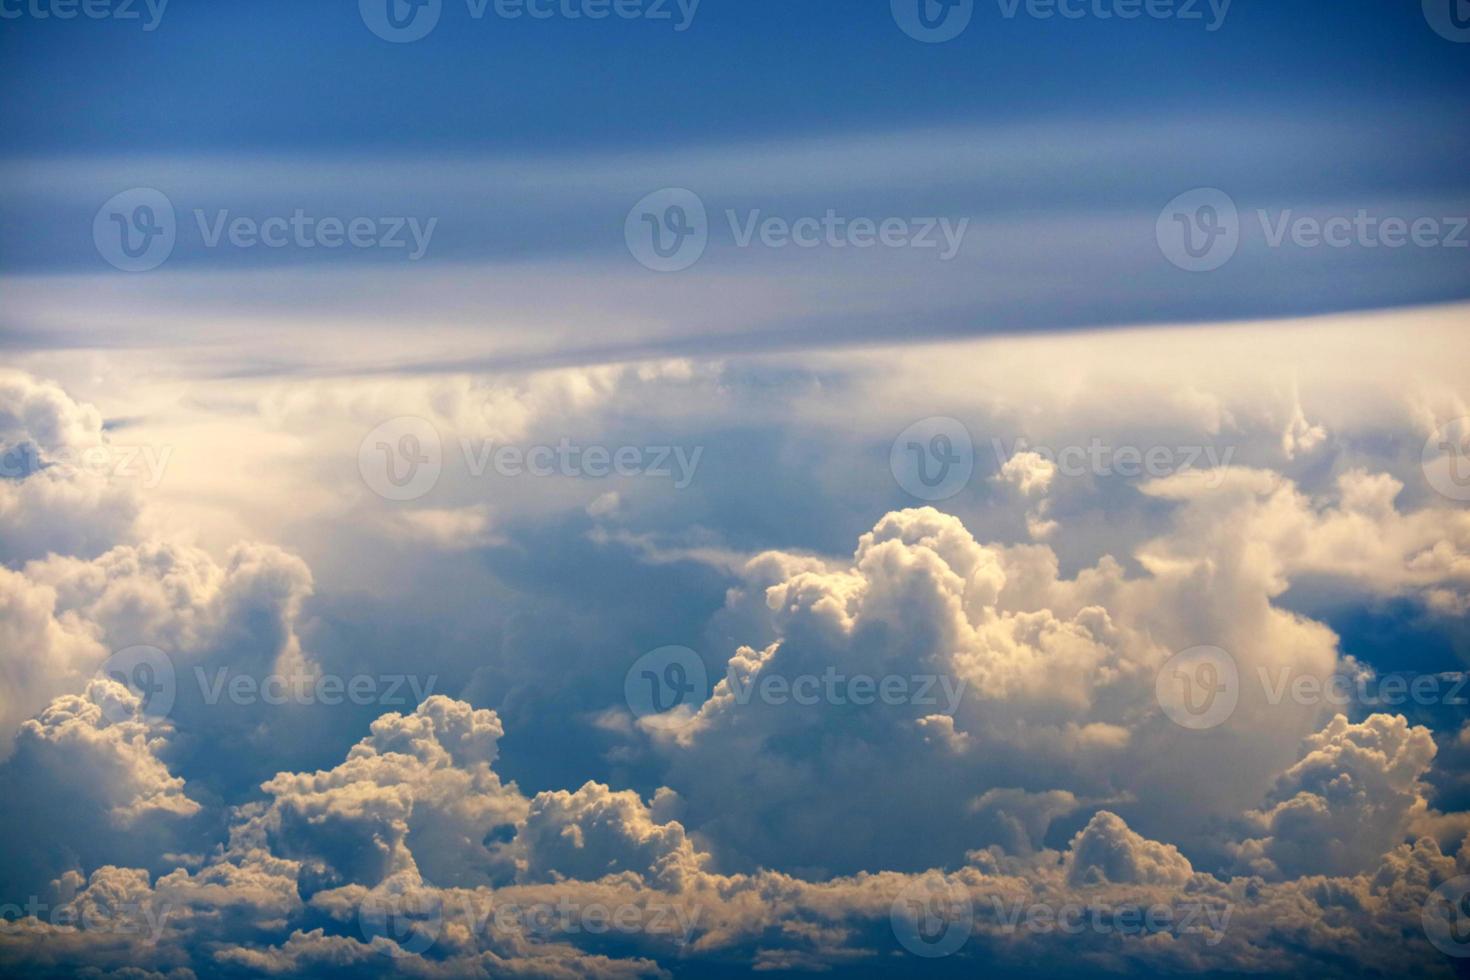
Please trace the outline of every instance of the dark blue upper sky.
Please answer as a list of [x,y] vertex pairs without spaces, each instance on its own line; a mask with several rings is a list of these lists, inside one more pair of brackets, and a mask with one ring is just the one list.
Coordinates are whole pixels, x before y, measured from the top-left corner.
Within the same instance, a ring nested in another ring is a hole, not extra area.
[[370,150],[374,155],[431,150],[626,148],[941,123],[1218,113],[1336,116],[1373,104],[1411,114],[1438,113],[1449,127],[1466,123],[1445,111],[1470,89],[1470,49],[1435,35],[1417,3],[1376,0],[1236,0],[1219,31],[1208,32],[1208,0],[1198,0],[1205,20],[1005,18],[1000,0],[979,0],[968,30],[947,44],[919,44],[897,29],[888,3],[877,0],[702,1],[688,31],[677,32],[672,21],[472,18],[466,0],[446,0],[438,27],[421,42],[392,45],[369,32],[352,2],[172,0],[157,30],[144,31],[139,20],[0,20],[0,59],[7,96],[0,108],[7,155],[183,151]]
[[[712,337],[771,345],[1120,324],[1248,319],[1448,302],[1470,297],[1470,248],[1267,247],[1259,217],[1353,215],[1456,222],[1470,211],[1470,45],[1444,36],[1463,0],[1309,2],[1278,0],[974,0],[967,29],[946,43],[922,43],[899,25],[921,0],[698,1],[668,0],[439,0],[439,19],[423,39],[395,44],[368,27],[371,17],[411,0],[231,3],[169,0],[153,31],[147,0],[131,2],[136,20],[37,17],[57,0],[0,0],[0,275],[100,274],[105,289],[131,290],[89,309],[61,310],[59,302],[96,291],[41,286],[29,305],[12,289],[0,341],[68,345],[142,339],[109,321],[151,322],[191,287],[179,273],[360,267],[370,270],[356,282],[216,280],[205,294],[235,311],[267,302],[304,323],[314,305],[363,319],[351,304],[379,284],[371,269],[389,264],[418,284],[449,267],[458,293],[370,306],[394,323],[448,321],[468,310],[483,323],[579,321],[554,301],[583,291],[597,297],[599,332],[556,351],[705,351]],[[753,292],[788,275],[810,294],[764,314],[690,297],[672,307],[626,248],[623,221],[636,201],[664,187],[692,188],[710,208],[715,231],[708,259],[690,275],[747,275]],[[966,215],[975,223],[957,262],[914,265],[907,256],[737,250],[720,229],[728,208],[782,215]],[[432,250],[411,266],[398,250],[205,247],[199,215],[291,215],[297,208],[318,216],[414,215],[437,220]],[[92,219],[114,194],[140,186],[164,193],[180,216],[178,245],[159,274],[126,284],[98,254]],[[1224,188],[1241,211],[1241,257],[1215,275],[1195,275],[1164,261],[1156,236],[1161,208],[1190,188]],[[532,268],[556,277],[502,309],[471,289],[499,269],[526,283]],[[661,10],[665,19],[562,17],[556,7]],[[496,16],[505,3],[553,10],[550,18]],[[1195,16],[1100,17],[1129,7]],[[611,339],[608,323],[643,321]],[[610,281],[637,292],[618,305]],[[1083,15],[1027,16],[1033,6]],[[744,321],[714,323],[722,310]]]

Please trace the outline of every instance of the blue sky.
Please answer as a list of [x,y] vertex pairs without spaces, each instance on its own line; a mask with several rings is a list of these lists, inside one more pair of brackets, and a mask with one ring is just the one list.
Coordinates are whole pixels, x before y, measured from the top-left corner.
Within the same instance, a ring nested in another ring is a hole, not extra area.
[[[626,259],[618,229],[630,203],[658,186],[691,186],[713,210],[757,206],[780,213],[935,211],[974,219],[974,261],[926,271],[936,306],[895,324],[903,295],[837,327],[794,307],[777,320],[745,324],[750,344],[780,347],[878,336],[949,335],[1076,326],[1264,317],[1464,299],[1469,281],[1464,253],[1317,249],[1288,261],[1261,252],[1258,230],[1247,227],[1241,259],[1215,277],[1183,276],[1156,261],[1152,221],[1173,194],[1198,186],[1223,187],[1248,215],[1254,208],[1333,211],[1354,205],[1410,214],[1464,207],[1470,130],[1458,105],[1468,80],[1463,50],[1435,34],[1412,6],[1234,3],[1212,33],[1207,5],[1198,19],[1036,19],[980,3],[966,32],[943,45],[914,42],[881,4],[700,4],[685,32],[669,21],[473,18],[464,2],[449,2],[427,38],[395,45],[370,33],[350,5],[254,4],[168,7],[151,33],[137,21],[10,20],[1,39],[10,86],[27,94],[0,107],[6,145],[0,260],[16,273],[98,272],[84,217],[124,185],[158,187],[181,208],[433,215],[440,221],[423,267]],[[321,251],[205,252],[188,220],[169,270],[318,264]],[[982,277],[997,256],[1016,275],[1046,283],[1040,300],[1009,300]],[[711,350],[710,330],[694,329],[670,346],[630,337],[629,348]],[[332,264],[393,262],[400,256],[375,250],[330,256]],[[4,330],[30,337],[43,328],[13,310]]]
[[[1430,31],[1415,5],[1233,2],[1220,29],[1210,34],[1199,21],[1005,18],[998,2],[978,3],[970,28],[952,43],[919,45],[897,30],[886,5],[815,1],[795,4],[701,2],[690,29],[677,33],[670,22],[472,19],[463,0],[446,3],[439,26],[423,41],[393,46],[368,33],[351,4],[302,4],[276,0],[247,4],[192,4],[176,0],[163,13],[167,30],[144,31],[133,22],[17,21],[4,25],[6,75],[24,84],[25,98],[8,100],[0,116],[13,154],[321,152],[347,150],[379,157],[419,152],[641,150],[723,140],[752,140],[946,124],[1206,115],[1411,118],[1459,101],[1470,73],[1460,52]],[[1427,156],[1413,160],[1428,182],[1464,174]],[[1369,187],[1385,176],[1339,160],[1327,173],[1346,168]],[[1436,121],[1463,134],[1464,119],[1445,114]]]
[[[649,10],[652,0],[535,0],[550,18],[472,16],[478,0],[131,4],[136,17],[60,18],[69,0],[0,3],[0,628],[0,872],[0,973],[20,976],[277,977],[1116,976],[1464,976],[1470,870],[1470,121],[1465,0],[1317,3],[1253,0],[830,0],[661,2],[668,18],[566,18],[563,9]],[[951,40],[927,44],[917,18],[952,6],[969,24]],[[611,909],[635,920],[618,936],[589,927]],[[557,924],[516,918],[564,905],[575,917]]]

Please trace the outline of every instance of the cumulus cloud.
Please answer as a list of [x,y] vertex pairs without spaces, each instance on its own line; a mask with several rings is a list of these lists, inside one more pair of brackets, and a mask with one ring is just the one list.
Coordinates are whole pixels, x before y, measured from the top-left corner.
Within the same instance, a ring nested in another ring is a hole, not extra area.
[[1411,725],[1401,716],[1374,714],[1358,725],[1336,715],[1325,729],[1307,738],[1305,755],[1280,776],[1269,795],[1267,807],[1249,813],[1251,826],[1262,834],[1241,844],[1240,863],[1253,873],[1279,877],[1312,874],[1348,874],[1362,872],[1405,836],[1412,818],[1427,807],[1421,779],[1428,771],[1437,749],[1429,729]]
[[102,417],[94,407],[72,400],[61,387],[17,371],[0,371],[0,563],[11,565],[51,553],[94,555],[131,534],[141,508],[138,496],[140,446],[118,451],[103,431]]
[[[1075,441],[1086,424],[1139,443],[1210,434],[1239,442],[1250,464],[1129,482],[1120,497],[1101,480],[1076,482],[1036,452],[997,458],[997,480],[941,509],[892,509],[828,458],[817,461],[811,535],[781,508],[801,507],[729,479],[651,514],[644,487],[517,485],[487,505],[483,488],[449,479],[436,500],[390,511],[335,470],[370,424],[407,413],[431,419],[446,440],[553,440],[566,430],[605,431],[611,417],[725,419],[740,373],[684,363],[548,372],[509,381],[459,378],[312,383],[243,397],[251,423],[307,435],[266,481],[314,469],[300,524],[374,516],[352,540],[303,532],[323,566],[262,543],[215,549],[133,533],[131,519],[24,545],[0,570],[0,718],[16,744],[0,775],[30,806],[4,817],[6,837],[29,846],[7,873],[7,895],[44,894],[53,912],[0,923],[0,965],[11,972],[150,971],[160,974],[650,976],[712,968],[816,969],[882,965],[903,954],[893,910],[937,885],[973,913],[955,964],[1010,969],[1345,973],[1439,968],[1418,921],[1430,890],[1470,868],[1470,819],[1434,780],[1464,751],[1455,738],[1395,715],[1333,717],[1325,706],[1273,700],[1247,682],[1232,716],[1210,732],[1181,729],[1160,708],[1155,681],[1174,652],[1206,643],[1226,649],[1247,681],[1264,670],[1322,679],[1357,664],[1348,639],[1282,602],[1307,577],[1374,597],[1409,598],[1435,617],[1460,615],[1467,601],[1465,513],[1412,487],[1403,468],[1365,462],[1362,433],[1404,423],[1402,399],[1379,392],[1361,412],[1308,377],[1305,401],[1199,381],[1123,392],[1029,371],[1019,354],[987,363],[982,418]],[[467,611],[505,603],[504,635],[470,637],[457,691],[370,718],[204,701],[194,671],[317,675],[323,650],[369,669],[436,657]],[[899,356],[863,372],[864,355],[834,358],[757,407],[796,431],[857,425],[866,440],[913,404],[917,373]],[[713,694],[674,725],[635,720],[619,701],[622,670],[644,641],[678,642],[703,624]],[[4,437],[37,458],[107,438],[97,414],[38,381],[0,388]],[[709,604],[638,621],[601,612],[648,603],[638,591],[603,593],[632,566],[706,570],[716,584]],[[167,650],[181,683],[168,718],[150,715],[132,691],[93,675],[112,649],[142,641]],[[529,517],[562,511],[600,564],[534,579],[560,539],[522,540]],[[553,781],[526,764],[537,740],[576,731],[607,755],[566,761]],[[358,567],[402,562],[416,589],[342,598]],[[592,609],[597,625],[572,654],[551,642],[562,616]],[[89,478],[52,467],[27,471],[9,487],[83,486]],[[537,719],[536,686],[576,691],[576,711]],[[136,936],[107,926],[121,908],[153,910],[156,927]],[[429,596],[431,609],[401,631],[378,627]],[[537,588],[564,593],[533,616],[515,604]],[[733,498],[749,525],[704,526]],[[498,549],[520,563],[483,591]],[[807,399],[825,386],[840,393],[820,414]],[[779,451],[809,460],[797,436]],[[1136,926],[1151,907],[1172,917]],[[349,612],[383,604],[382,620]]]
[[412,869],[441,884],[493,882],[514,875],[515,863],[505,847],[505,836],[523,817],[528,806],[513,784],[504,786],[491,768],[503,730],[495,713],[434,695],[407,716],[391,712],[376,719],[370,735],[354,746],[341,766],[313,773],[282,773],[263,784],[271,803],[251,820],[252,831],[303,868],[303,886],[313,891],[349,883],[376,885],[393,874]]
[[17,801],[0,818],[0,830],[7,840],[27,842],[28,847],[10,856],[2,879],[10,894],[42,894],[52,880],[67,872],[114,862],[160,866],[166,853],[177,851],[201,805],[187,794],[184,781],[171,773],[161,757],[172,728],[144,712],[141,699],[126,687],[109,679],[88,682],[84,694],[60,696],[35,718],[21,725],[12,757],[0,767],[0,774]]
[[[142,870],[108,866],[58,882],[57,910],[0,923],[0,963],[142,965],[180,970],[232,968],[263,976],[352,972],[360,975],[633,977],[666,975],[662,962],[822,968],[902,954],[904,910],[927,894],[943,894],[945,927],[962,929],[957,964],[986,962],[1001,971],[1086,965],[1095,970],[1142,968],[1158,973],[1296,971],[1336,976],[1364,966],[1389,971],[1409,963],[1431,976],[1439,963],[1416,925],[1429,891],[1468,868],[1427,839],[1394,842],[1356,873],[1279,878],[1215,876],[1196,869],[1178,848],[1135,832],[1115,813],[1098,809],[1062,850],[978,848],[950,871],[872,872],[814,880],[775,870],[724,874],[670,814],[680,803],[665,792],[651,803],[599,784],[539,794],[528,804],[489,770],[501,732],[495,715],[435,698],[410,715],[387,715],[335,770],[281,775],[270,789],[274,801],[243,813],[226,846],[198,872],[178,869],[153,880]],[[1413,741],[1385,719],[1350,732],[1337,721],[1320,733],[1284,781],[1295,782],[1329,746],[1357,743]],[[459,862],[481,868],[512,858],[513,874],[437,882],[420,872],[451,839]],[[502,818],[512,822],[508,834],[485,839],[479,831]],[[1035,803],[1063,814],[1077,801],[1055,796]]]
[[[1010,787],[1030,793],[1065,792],[1084,798],[1125,798],[1139,818],[1191,809],[1200,821],[1236,815],[1259,799],[1274,774],[1292,760],[1295,742],[1315,729],[1322,713],[1314,707],[1244,697],[1229,728],[1232,740],[1189,739],[1159,711],[1154,678],[1173,651],[1211,640],[1239,651],[1243,671],[1270,660],[1314,676],[1328,676],[1338,660],[1331,632],[1272,607],[1268,585],[1252,567],[1216,564],[1204,583],[1198,568],[1162,565],[1139,579],[1109,559],[1069,580],[1058,577],[1055,558],[1045,549],[982,546],[955,517],[927,508],[889,514],[861,539],[850,566],[815,566],[807,560],[762,558],[751,567],[752,587],[763,591],[771,639],[764,648],[742,647],[731,660],[709,699],[686,726],[662,734],[671,784],[684,796],[691,825],[746,861],[838,871],[860,869],[871,853],[900,853],[919,866],[941,865],[975,846],[982,831],[1012,834],[969,805],[980,787]],[[835,677],[838,682],[809,707],[770,703],[760,695],[765,678]],[[890,678],[899,697],[856,704],[849,685],[855,677]],[[1185,803],[1176,800],[1179,782],[1215,765],[1223,777]],[[1152,760],[1142,779],[1134,759]]]

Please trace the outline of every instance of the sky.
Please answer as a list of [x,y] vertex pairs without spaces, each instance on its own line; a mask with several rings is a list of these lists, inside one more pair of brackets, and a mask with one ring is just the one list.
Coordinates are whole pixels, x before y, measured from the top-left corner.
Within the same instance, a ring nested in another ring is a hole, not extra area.
[[0,970],[11,976],[212,977],[1160,976],[1465,976],[1470,957],[1470,180],[1470,11],[1461,0],[1320,3],[1243,0],[807,0],[380,0],[209,5],[198,0],[0,0],[0,651]]

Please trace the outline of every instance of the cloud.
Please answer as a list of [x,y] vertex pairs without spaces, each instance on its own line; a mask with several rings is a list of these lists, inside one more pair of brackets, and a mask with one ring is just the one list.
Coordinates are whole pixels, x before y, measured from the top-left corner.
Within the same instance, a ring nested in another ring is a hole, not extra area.
[[[272,802],[244,808],[226,846],[198,872],[177,868],[150,884],[147,872],[115,866],[63,877],[56,898],[65,915],[31,916],[0,924],[0,959],[15,963],[141,963],[146,948],[159,964],[209,971],[211,963],[266,975],[351,969],[369,975],[662,976],[659,960],[826,967],[898,951],[894,908],[935,881],[969,908],[959,963],[985,958],[1001,971],[1084,963],[1095,969],[1145,968],[1162,972],[1306,970],[1337,976],[1346,962],[1386,969],[1409,961],[1432,973],[1437,961],[1414,927],[1429,890],[1465,870],[1428,838],[1409,843],[1382,836],[1386,851],[1352,874],[1294,876],[1277,881],[1200,873],[1175,846],[1142,836],[1112,811],[1097,810],[1063,850],[979,848],[951,871],[871,872],[813,880],[774,870],[722,874],[673,816],[683,803],[664,790],[652,803],[598,784],[539,794],[528,803],[491,771],[502,732],[495,714],[436,697],[408,715],[385,715],[337,768],[315,773],[283,773],[267,787]],[[1281,776],[1283,786],[1311,783],[1302,773],[1336,767],[1356,749],[1392,749],[1394,777],[1413,782],[1423,766],[1400,756],[1420,735],[1380,715],[1358,727],[1336,720],[1309,742],[1300,764]],[[1060,817],[1077,801],[1054,795],[1030,801]],[[420,871],[482,870],[445,884]],[[983,807],[1027,805],[1017,794],[997,794]],[[122,918],[151,926],[146,938],[117,928]],[[311,913],[325,916],[327,925],[306,925]],[[483,833],[505,819],[506,833]],[[1348,801],[1343,820],[1361,815]]]
[[118,451],[103,431],[102,417],[95,407],[71,399],[60,386],[13,370],[0,371],[0,563],[12,565],[53,552],[94,555],[130,534],[141,510],[137,489],[141,470],[134,470],[137,450]]
[[12,757],[0,765],[0,775],[21,805],[8,807],[0,822],[6,840],[25,841],[28,847],[9,858],[3,879],[8,894],[44,894],[50,881],[69,871],[111,863],[159,866],[165,854],[182,850],[201,805],[187,794],[184,780],[171,773],[161,757],[172,728],[144,712],[139,696],[112,680],[92,680],[83,694],[58,697],[40,714],[20,727]]
[[1261,836],[1241,843],[1240,865],[1255,874],[1298,877],[1307,874],[1351,874],[1364,870],[1404,837],[1413,818],[1427,807],[1421,778],[1428,772],[1437,749],[1429,729],[1411,725],[1402,717],[1376,713],[1357,725],[1338,714],[1324,729],[1305,740],[1305,754],[1276,781],[1266,806],[1247,815]]

